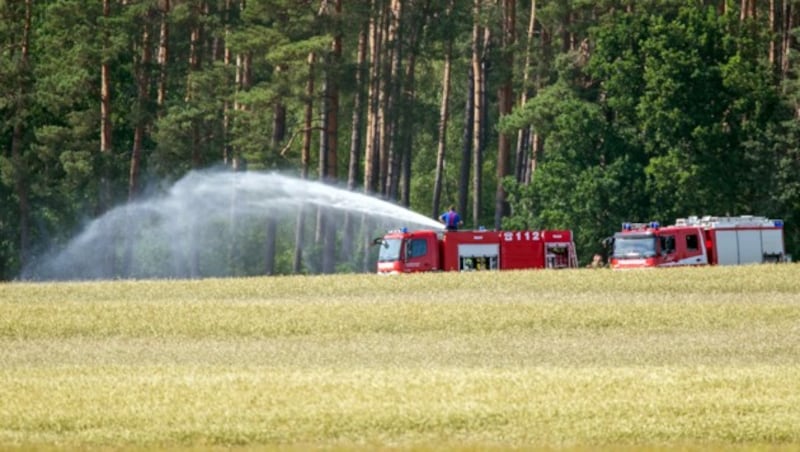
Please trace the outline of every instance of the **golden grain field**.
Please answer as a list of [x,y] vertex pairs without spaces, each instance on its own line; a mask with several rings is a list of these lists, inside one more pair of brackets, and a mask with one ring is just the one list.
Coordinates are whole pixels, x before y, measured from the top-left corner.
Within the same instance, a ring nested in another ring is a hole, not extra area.
[[249,449],[348,449],[481,450],[489,449],[652,450],[797,450],[800,446],[800,264],[614,272],[606,270],[447,273],[385,277],[374,275],[301,276],[233,279],[0,284],[0,449],[210,449],[234,447]]

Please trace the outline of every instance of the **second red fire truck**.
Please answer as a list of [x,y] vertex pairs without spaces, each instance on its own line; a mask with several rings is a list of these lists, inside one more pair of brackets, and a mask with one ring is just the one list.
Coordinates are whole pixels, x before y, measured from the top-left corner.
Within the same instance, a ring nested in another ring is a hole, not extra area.
[[390,232],[374,242],[380,246],[377,267],[378,273],[389,274],[436,271],[508,270],[517,269],[556,268],[577,268],[577,259],[571,231],[565,230],[490,231],[486,230],[443,231],[425,230],[409,231],[405,229]]
[[610,258],[610,267],[617,269],[695,265],[734,265],[789,261],[790,257],[786,255],[784,245],[783,221],[748,215],[735,217],[722,217],[710,216],[679,219],[673,225],[662,226],[656,222],[646,223],[624,223],[622,230],[613,236],[613,252]]

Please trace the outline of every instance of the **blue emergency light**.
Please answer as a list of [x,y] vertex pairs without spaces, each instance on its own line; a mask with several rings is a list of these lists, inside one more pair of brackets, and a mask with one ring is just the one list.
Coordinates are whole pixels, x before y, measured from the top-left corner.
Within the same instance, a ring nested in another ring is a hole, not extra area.
[[774,226],[779,228],[783,228],[784,225],[783,220],[773,220]]

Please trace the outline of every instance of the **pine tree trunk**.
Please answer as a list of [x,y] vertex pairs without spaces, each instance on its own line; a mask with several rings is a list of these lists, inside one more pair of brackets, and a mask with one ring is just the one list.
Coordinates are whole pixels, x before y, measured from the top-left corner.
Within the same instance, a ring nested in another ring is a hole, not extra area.
[[[526,44],[525,60],[523,68],[523,79],[522,88],[520,94],[519,107],[522,109],[527,102],[530,88],[529,86],[531,62],[531,54],[533,45],[536,20],[536,0],[531,0],[530,16],[527,33]],[[525,177],[530,147],[530,127],[524,127],[518,131],[515,158],[515,173],[517,182],[523,183]]]
[[416,52],[410,52],[408,61],[406,67],[406,72],[404,77],[405,83],[403,102],[403,111],[401,119],[400,138],[400,143],[399,147],[400,155],[399,190],[400,204],[408,209],[410,205],[411,165],[413,157],[412,151],[413,147],[413,132],[414,116],[410,111],[415,102],[416,92],[415,80]]
[[[438,137],[436,167],[435,171],[433,192],[432,209],[432,217],[437,218],[439,214],[441,198],[442,184],[444,169],[446,147],[447,135],[447,126],[449,114],[448,107],[449,103],[451,71],[452,43],[452,39],[448,38],[445,44],[444,66],[442,80],[442,96],[440,106],[440,114],[438,130]],[[447,9],[448,19],[453,6],[453,0],[449,1]]]
[[379,153],[378,144],[380,137],[378,114],[379,108],[379,92],[381,73],[381,47],[380,43],[382,38],[380,16],[374,13],[370,15],[369,32],[369,45],[370,57],[367,102],[367,121],[364,158],[364,187],[365,193],[374,193],[378,191],[379,175]]
[[[271,216],[266,219],[265,234],[265,243],[264,256],[265,260],[264,275],[274,275],[275,273],[276,238],[278,226],[277,218]],[[273,149],[278,149],[281,143],[284,141],[286,133],[286,108],[281,102],[275,105],[273,112],[273,128],[271,143]]]
[[19,73],[18,96],[22,101],[20,117],[15,118],[11,139],[11,156],[13,168],[15,191],[18,199],[19,215],[19,259],[20,267],[24,268],[29,259],[30,249],[30,219],[31,213],[28,188],[28,168],[24,161],[22,154],[25,121],[23,118],[27,116],[27,100],[29,88],[27,80],[30,76],[29,62],[32,7],[32,0],[26,0],[24,6],[24,14],[23,31],[20,44],[21,54],[18,63],[20,69]]
[[405,72],[403,76],[403,84],[398,94],[400,101],[398,129],[399,171],[398,191],[401,205],[407,208],[410,206],[411,186],[411,169],[413,156],[414,129],[417,117],[413,109],[416,102],[416,70],[421,37],[428,22],[428,15],[423,12],[412,10],[411,18],[406,20],[410,22],[407,58],[405,65]]
[[[203,30],[201,17],[202,13],[205,9],[205,3],[204,1],[194,13],[194,23],[191,29],[190,36],[189,65],[187,80],[186,102],[188,102],[194,97],[192,77],[201,69],[201,49]],[[195,120],[192,124],[192,131],[191,162],[192,168],[198,168],[202,166],[200,126]]]
[[[393,70],[393,58],[396,51],[393,44],[397,41],[392,32],[396,33],[395,27],[389,7],[382,9],[383,23],[381,47],[383,51],[382,62],[389,66],[381,69],[384,76],[378,78],[378,100],[377,123],[378,135],[377,140],[379,165],[378,184],[379,193],[386,194],[387,180],[389,168],[389,144],[393,136],[391,135],[392,107],[391,91],[392,85],[396,80],[396,74]],[[394,2],[398,0],[390,0]]]
[[363,121],[363,103],[364,91],[363,87],[364,79],[364,67],[366,59],[367,37],[367,31],[363,29],[359,34],[357,59],[355,77],[355,90],[352,111],[350,149],[348,171],[348,180],[347,185],[349,190],[355,190],[358,182],[358,169],[361,163],[361,158],[362,134],[361,130]]
[[756,15],[755,0],[740,0],[740,20],[743,21],[748,18],[755,19]]
[[148,124],[148,119],[149,114],[146,110],[150,99],[149,84],[150,86],[150,78],[149,69],[151,62],[150,24],[149,17],[152,12],[148,11],[144,21],[141,42],[141,59],[136,66],[137,92],[137,105],[138,113],[134,130],[133,144],[130,161],[128,200],[135,199],[139,191],[139,178],[141,159],[142,147],[145,131]]
[[[328,99],[328,120],[326,125],[327,143],[327,155],[326,159],[327,163],[326,176],[330,181],[335,182],[338,177],[338,139],[339,117],[339,87],[338,78],[341,71],[342,45],[342,37],[341,32],[337,32],[333,38],[331,53],[332,65],[326,72],[327,83],[326,90],[326,95]],[[342,0],[335,0],[334,7],[334,21],[338,22],[340,20],[342,11]]]
[[770,33],[768,58],[770,65],[773,69],[776,69],[776,53],[777,39],[780,34],[778,29],[777,31],[776,10],[776,4],[775,0],[769,0],[769,8],[768,17]]
[[[336,140],[335,129],[330,130],[337,125],[332,123],[335,119],[333,103],[334,99],[338,101],[333,73],[335,69],[335,54],[338,46],[340,52],[341,38],[334,37],[330,52],[323,55],[322,91],[320,113],[319,157],[318,176],[323,183],[331,183],[335,180],[336,166],[336,152],[333,144]],[[332,228],[331,212],[324,206],[318,206],[315,239],[316,244],[321,245],[322,254],[319,271],[324,274],[329,274],[333,272],[335,265],[335,232]],[[318,15],[322,16],[330,14],[327,2],[323,2]]]
[[533,132],[531,135],[531,155],[529,167],[528,172],[526,179],[526,183],[530,183],[535,175],[538,165],[542,159],[543,153],[543,148],[541,142],[541,136],[537,133]]
[[468,71],[466,97],[464,112],[464,123],[462,141],[462,151],[461,166],[459,175],[458,196],[458,211],[465,215],[467,211],[470,175],[470,165],[472,157],[474,110],[474,78],[472,66],[468,66]]
[[560,25],[560,29],[562,42],[562,53],[566,53],[570,51],[575,49],[575,35],[571,32],[574,13],[569,6],[563,21]]
[[[110,208],[111,202],[111,182],[110,165],[112,158],[112,134],[111,105],[111,70],[110,63],[104,58],[101,64],[100,121],[100,161],[97,209],[95,213],[98,217]],[[117,260],[113,251],[104,256],[98,256],[106,276],[117,275]],[[111,0],[103,0],[103,15],[106,20],[111,18]],[[110,49],[110,33],[109,29],[103,29],[103,46],[105,50]]]
[[[338,76],[341,65],[342,41],[341,33],[337,31],[334,35],[329,56],[330,64],[326,65],[325,76],[324,103],[326,111],[323,128],[325,147],[325,163],[323,180],[332,184],[336,183],[338,176],[338,125],[339,93]],[[336,227],[332,212],[328,211],[323,226],[323,252],[322,273],[327,274],[334,273],[336,264]],[[333,11],[333,22],[338,21],[341,16],[342,4],[341,0],[335,0]]]
[[[185,102],[189,102],[194,98],[193,85],[193,77],[201,70],[201,40],[203,36],[203,15],[207,15],[208,7],[206,2],[202,0],[197,7],[193,7],[191,11],[190,43],[186,81]],[[192,168],[199,168],[202,164],[200,125],[193,119],[191,126],[191,153],[190,160]],[[189,247],[190,253],[188,259],[188,272],[191,277],[200,276],[200,259],[194,225],[192,225],[191,239],[192,243]],[[235,228],[235,221],[229,226],[232,232]],[[231,201],[231,206],[235,206],[235,199]]]
[[157,99],[157,104],[159,108],[159,114],[163,114],[163,109],[165,105],[167,77],[167,72],[169,57],[169,22],[168,20],[171,7],[170,0],[162,0],[163,8],[161,12],[161,18],[159,42],[158,62],[159,66],[159,77]]
[[[349,190],[355,191],[359,177],[358,170],[361,164],[361,155],[362,137],[361,132],[363,117],[363,105],[364,90],[362,86],[364,82],[364,66],[366,59],[367,35],[367,24],[365,24],[359,33],[357,59],[355,77],[355,89],[352,109],[351,132],[347,186]],[[342,242],[342,258],[346,261],[350,261],[355,253],[353,249],[354,243],[353,236],[355,232],[355,218],[349,213],[345,213]]]
[[388,81],[386,85],[386,98],[384,115],[386,128],[385,151],[386,167],[383,191],[387,198],[393,200],[397,199],[397,190],[399,179],[399,167],[401,156],[397,145],[399,133],[398,127],[400,113],[400,101],[399,94],[403,83],[400,76],[400,67],[403,55],[401,20],[403,12],[401,0],[391,0],[389,27],[387,37],[387,48],[391,55]]
[[[223,120],[222,124],[223,144],[223,156],[222,154],[223,165],[228,166],[232,165],[233,151],[230,141],[231,119],[231,103],[227,96],[223,102]],[[223,55],[223,64],[227,69],[232,65],[232,52],[230,46],[230,31],[231,13],[233,6],[233,0],[226,0],[224,13],[225,17],[225,24],[224,28],[225,44]],[[226,86],[230,86],[230,76],[225,76]],[[226,70],[226,74],[230,71]]]
[[[102,168],[100,174],[98,215],[106,210],[111,202],[109,174],[107,166],[112,150],[111,94],[110,64],[104,59],[101,65],[101,105],[100,124],[100,152],[103,158]],[[110,17],[110,7],[111,0],[103,0],[103,15],[107,21]],[[108,30],[104,30],[104,48],[108,49],[110,47]]]
[[[530,142],[531,149],[529,165],[526,167],[527,175],[525,178],[525,183],[530,183],[533,179],[538,166],[542,159],[543,155],[543,148],[540,135],[532,128],[530,130]],[[542,29],[541,34],[541,46],[543,50],[542,57],[544,61],[552,61],[552,56],[549,50],[551,47],[551,35],[546,29]],[[537,74],[534,83],[535,89],[539,89],[542,82]]]
[[[504,178],[511,174],[509,158],[511,146],[509,136],[504,133],[500,133],[498,139],[498,148],[496,174],[497,178],[495,205],[494,228],[498,231],[501,227],[502,218],[508,214],[509,207],[506,201],[506,192],[503,185]],[[511,113],[513,98],[512,86],[513,72],[513,55],[510,51],[505,50],[504,64],[507,69],[505,81],[498,91],[498,98],[499,114],[501,118]],[[503,16],[502,33],[503,49],[511,49],[515,44],[515,0],[503,0]]]
[[[385,33],[383,33],[385,17],[383,4],[382,0],[371,1],[372,10],[369,26],[369,42],[370,56],[367,105],[368,110],[367,119],[367,131],[365,141],[365,156],[364,189],[366,194],[377,193],[381,184],[381,159],[382,123],[381,116],[382,86],[381,81],[383,74],[382,44]],[[362,271],[369,271],[370,254],[371,249],[365,236],[365,243],[362,249]],[[361,229],[362,233],[369,230],[372,221],[365,214],[362,218]]]
[[786,80],[788,76],[790,67],[790,58],[792,43],[792,30],[794,26],[793,17],[792,5],[792,0],[783,0],[782,13],[782,24],[783,24],[781,36],[781,64],[780,68],[781,80]]
[[473,224],[475,228],[480,224],[483,158],[482,154],[484,145],[483,138],[485,99],[485,75],[484,46],[482,41],[488,41],[488,29],[484,29],[478,22],[482,5],[482,0],[475,0],[474,7],[474,21],[472,39],[472,66],[474,78],[474,91],[473,136],[473,194]]
[[[308,57],[308,63],[309,71],[306,89],[306,101],[304,117],[304,130],[301,157],[301,176],[304,180],[308,178],[310,160],[313,116],[314,77],[315,67],[315,53],[310,53]],[[305,219],[305,206],[301,203],[298,212],[295,234],[295,245],[293,265],[293,271],[296,275],[302,272]]]
[[[326,183],[330,181],[327,174],[328,169],[329,147],[328,123],[330,119],[330,106],[329,89],[330,84],[329,67],[330,56],[328,55],[323,57],[323,62],[324,72],[322,78],[322,92],[320,114],[319,157],[319,167],[318,169],[320,181]],[[330,251],[328,243],[329,237],[330,211],[324,206],[317,206],[317,221],[315,237],[316,244],[321,245],[322,253],[319,271],[325,274],[332,273],[332,269],[334,265],[334,258]]]

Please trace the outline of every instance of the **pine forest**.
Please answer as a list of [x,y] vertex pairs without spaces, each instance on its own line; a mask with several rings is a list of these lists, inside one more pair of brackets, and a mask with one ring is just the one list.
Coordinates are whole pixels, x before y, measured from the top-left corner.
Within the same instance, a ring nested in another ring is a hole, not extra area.
[[[303,180],[385,201],[433,219],[453,204],[469,229],[572,229],[582,266],[604,250],[604,241],[626,221],[670,221],[693,215],[757,215],[784,220],[786,252],[800,256],[800,0],[72,0],[0,0],[0,281],[38,277],[34,269],[55,250],[68,245],[85,251],[75,266],[92,264],[100,278],[242,276],[374,271],[369,222],[355,215],[332,214],[315,203],[287,206],[297,191],[287,180]],[[200,227],[195,221],[171,235],[149,227],[163,221],[149,200],[189,187],[196,191],[191,203],[158,203],[179,218],[210,219]],[[239,197],[249,197],[267,213],[285,209],[286,215],[238,215]],[[81,243],[71,242],[101,217],[116,226]],[[269,203],[258,204],[259,191],[249,180],[285,190]],[[225,184],[240,184],[232,196]],[[281,176],[247,179],[244,174]]]

